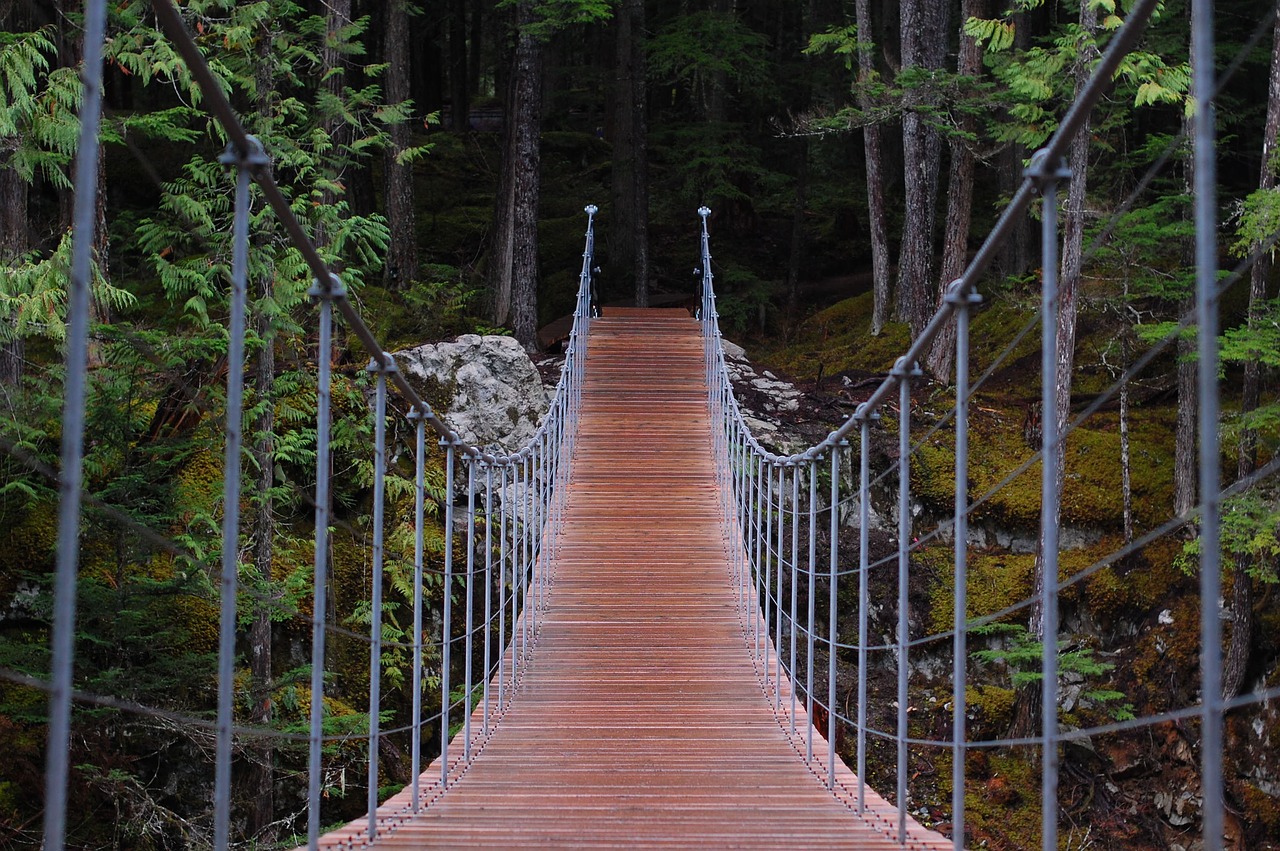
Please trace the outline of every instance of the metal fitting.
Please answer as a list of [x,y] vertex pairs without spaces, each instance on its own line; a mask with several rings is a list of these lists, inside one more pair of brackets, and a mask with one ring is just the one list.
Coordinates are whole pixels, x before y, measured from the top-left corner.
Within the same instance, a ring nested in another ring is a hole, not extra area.
[[394,359],[390,353],[383,351],[380,358],[374,357],[366,367],[366,372],[373,373],[393,374],[399,372],[398,367]]
[[1043,148],[1036,151],[1032,156],[1024,172],[1024,177],[1030,180],[1038,191],[1042,192],[1045,186],[1071,177],[1071,172],[1064,160],[1060,158],[1053,162],[1048,161],[1048,150]]
[[319,279],[314,279],[306,294],[314,300],[327,300],[331,301],[345,299],[347,295],[347,289],[337,274],[330,272],[328,286],[322,285]]
[[270,165],[270,161],[261,142],[256,136],[248,135],[247,139],[249,146],[248,150],[242,150],[236,146],[234,141],[229,142],[223,152],[218,158],[219,163],[226,165],[247,169],[255,173]]

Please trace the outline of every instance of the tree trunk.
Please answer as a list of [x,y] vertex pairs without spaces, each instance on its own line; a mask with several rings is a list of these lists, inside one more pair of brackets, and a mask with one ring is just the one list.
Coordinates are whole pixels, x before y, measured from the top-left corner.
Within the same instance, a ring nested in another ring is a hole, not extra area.
[[541,44],[527,29],[534,19],[533,0],[521,0],[518,6],[518,19],[520,24],[513,73],[514,103],[508,106],[513,135],[511,264],[513,324],[515,337],[528,352],[538,351],[537,332],[538,243],[537,220],[539,202],[541,94],[540,80]]
[[[28,184],[8,162],[10,153],[0,154],[0,267],[13,268],[30,247],[28,225]],[[24,370],[25,341],[16,335],[17,316],[4,316],[3,321],[10,326],[6,333],[12,333],[14,338],[0,344],[0,401],[11,409],[15,407]]]
[[646,21],[644,0],[628,0],[623,16],[630,18],[631,37],[629,46],[630,58],[632,148],[633,161],[632,172],[633,190],[631,194],[632,206],[635,302],[637,307],[649,306],[648,224],[647,113],[647,68],[645,55],[646,45],[645,35]]
[[[274,342],[275,330],[270,311],[263,308],[274,300],[274,280],[268,271],[257,280],[257,304],[253,309],[256,334],[261,341],[254,368],[252,397],[259,410],[253,429],[253,456],[257,470],[252,503],[254,510],[251,532],[251,551],[256,577],[253,584],[258,594],[249,635],[250,659],[250,724],[268,726],[272,718],[272,651],[270,609],[262,598],[271,596],[273,544],[275,528],[271,489],[274,482],[274,404],[272,398],[275,370]],[[274,843],[274,751],[271,738],[261,737],[254,742],[246,779],[250,807],[248,829],[255,842],[267,845]],[[273,39],[268,31],[261,34],[256,86],[260,94],[257,113],[265,119],[271,114],[272,105],[266,93],[273,91],[275,71],[270,51]],[[270,234],[260,229],[253,237],[254,244],[264,245],[270,242]],[[228,368],[241,368],[233,363]]]
[[[1082,272],[1082,257],[1091,131],[1091,121],[1087,120],[1072,139],[1068,164],[1072,172],[1062,219],[1063,228],[1055,358],[1058,372],[1053,412],[1044,412],[1045,417],[1054,416],[1060,448],[1054,453],[1052,468],[1046,462],[1045,475],[1053,475],[1052,487],[1057,496],[1043,522],[1045,528],[1059,526],[1065,459],[1063,434],[1069,415],[1076,338],[1077,294]],[[1056,707],[1041,706],[1040,685],[1034,684],[1020,688],[1015,698],[1013,735],[1019,738],[1039,732],[1042,711],[1056,711]],[[1077,97],[1087,82],[1098,53],[1093,41],[1097,28],[1097,8],[1083,3],[1080,14],[1081,26],[1087,37],[1074,66],[1075,90]],[[1034,565],[1034,598],[1029,617],[1029,634],[1041,643],[1056,642],[1057,636],[1046,636],[1041,596],[1046,582],[1046,557],[1042,531]]]
[[[1133,525],[1131,463],[1129,431],[1129,381],[1124,381],[1121,385],[1119,393],[1119,426],[1122,484],[1123,524],[1124,543],[1127,547],[1133,540]],[[1122,368],[1128,369],[1128,343],[1124,345],[1125,355]]]
[[[274,483],[274,405],[271,393],[275,373],[274,328],[269,316],[261,313],[257,319],[257,331],[263,341],[256,363],[254,379],[257,403],[262,408],[255,424],[254,460],[258,470],[255,487],[252,554],[256,577],[255,585],[257,593],[249,639],[250,650],[251,700],[250,724],[267,727],[272,721],[272,695],[273,681],[271,605],[266,601],[274,596],[272,577],[273,543],[275,527],[271,489]],[[273,748],[270,738],[261,737],[255,740],[247,784],[252,805],[250,831],[256,842],[267,846],[275,842]],[[273,281],[265,275],[259,280],[259,298],[265,301],[273,297]]]
[[461,133],[469,131],[469,97],[470,93],[468,69],[467,37],[466,20],[467,0],[453,0],[450,17],[449,66],[451,101],[451,130]]
[[[1230,638],[1224,662],[1223,697],[1229,700],[1240,694],[1244,686],[1252,645],[1254,623],[1251,569],[1254,565],[1249,554],[1240,552],[1234,559],[1233,590],[1229,606]],[[1262,163],[1259,189],[1276,191],[1278,182],[1273,161],[1280,136],[1280,19],[1273,30],[1273,45],[1269,79],[1268,101],[1262,148]],[[1259,326],[1266,294],[1266,286],[1271,270],[1271,255],[1265,252],[1252,267],[1247,321],[1251,333]],[[1260,362],[1255,356],[1244,363],[1241,405],[1241,416],[1246,417],[1258,408],[1260,394]],[[1237,464],[1237,479],[1243,479],[1255,473],[1257,462],[1257,431],[1246,424],[1240,430]],[[1276,11],[1280,13],[1280,2],[1276,2]]]
[[[891,288],[883,177],[883,163],[880,128],[873,123],[863,127],[864,152],[872,258],[873,286],[873,312],[870,333],[878,337],[889,318]],[[866,111],[873,107],[867,89],[875,73],[872,48],[869,43],[872,27],[868,0],[856,0],[855,9],[856,25],[859,36],[858,63],[858,102],[861,109]]]
[[[962,274],[967,264],[967,251],[974,184],[975,158],[964,136],[954,136],[950,144],[951,157],[948,188],[948,204],[940,274],[938,304],[942,305],[951,282]],[[957,73],[962,77],[976,78],[982,70],[982,51],[976,40],[964,33],[964,24],[969,18],[985,16],[984,0],[962,0]],[[944,383],[949,381],[954,361],[956,328],[953,321],[943,326],[930,351],[927,360],[928,369],[935,378]],[[963,112],[958,129],[964,134],[973,134],[976,130],[976,118]]]
[[[931,315],[934,301],[930,296],[930,285],[933,279],[934,237],[942,144],[941,134],[926,121],[925,112],[936,100],[927,83],[923,88],[908,92],[907,108],[903,115],[903,133],[905,213],[898,272],[897,310],[899,319],[910,324],[912,339],[919,336]],[[934,71],[943,69],[947,39],[937,37],[948,25],[949,3],[944,0],[903,0],[900,18],[903,68],[919,68]]]
[[610,138],[612,142],[611,188],[612,204],[607,221],[609,226],[608,253],[609,291],[622,291],[634,287],[635,231],[632,219],[636,206],[634,196],[636,185],[633,172],[636,159],[634,122],[635,114],[630,102],[635,88],[635,71],[632,59],[633,17],[625,5],[615,16],[614,83],[611,102],[612,113]]
[[[327,40],[321,52],[321,64],[326,76],[324,86],[327,93],[341,99],[346,82],[345,65],[342,53]],[[322,134],[331,140],[337,155],[333,157],[334,164],[346,160],[345,149],[350,142],[351,127],[337,116],[328,116],[321,122]],[[326,0],[326,30],[331,41],[333,35],[352,22],[352,0]],[[329,237],[325,222],[321,220],[315,231],[316,246],[323,247],[328,245]],[[327,187],[321,191],[321,206],[328,207],[338,202],[338,193]],[[336,183],[343,183],[341,171],[334,171],[331,176]]]
[[[501,151],[498,186],[495,194],[494,229],[491,236],[487,264],[487,274],[489,286],[488,301],[491,321],[497,325],[506,325],[511,319],[514,207],[514,170],[516,162],[514,116],[517,95],[514,76],[510,71],[510,62],[502,61],[495,70],[495,78],[504,82],[503,116],[500,147]],[[514,54],[514,44],[504,45],[501,54],[504,58]]]
[[[384,272],[385,285],[393,289],[406,289],[417,274],[417,252],[413,194],[413,170],[411,165],[397,163],[397,156],[412,144],[408,122],[399,122],[389,128],[391,143],[384,153],[384,176],[385,204],[390,236]],[[386,7],[386,24],[384,50],[388,68],[385,76],[387,102],[395,104],[407,100],[410,94],[409,19],[407,0],[392,0]]]
[[[1195,524],[1191,516],[1197,504],[1197,437],[1198,391],[1196,352],[1196,340],[1181,335],[1176,344],[1177,361],[1176,372],[1177,400],[1174,469],[1174,513],[1189,520],[1184,532],[1193,536]],[[1188,198],[1193,197],[1194,175],[1194,161],[1188,152],[1185,162],[1185,193]],[[1193,241],[1189,238],[1183,241],[1182,258],[1186,268],[1193,269],[1195,264]],[[1178,315],[1184,316],[1195,311],[1195,296],[1193,288],[1178,306]],[[1187,140],[1194,138],[1194,118],[1184,116],[1183,125]],[[1191,208],[1188,204],[1183,214],[1190,220]]]
[[794,201],[787,279],[787,314],[789,323],[793,329],[798,320],[799,306],[799,280],[801,276],[803,254],[805,243],[805,214],[808,173],[808,161],[809,147],[808,140],[802,137],[799,142],[798,163]]
[[[1196,426],[1198,405],[1196,349],[1194,340],[1179,339],[1177,346],[1177,407],[1175,441],[1174,478],[1174,510],[1176,515],[1186,517],[1190,521],[1197,502],[1197,451]],[[1194,308],[1194,301],[1190,298],[1182,302],[1180,312],[1184,314]]]

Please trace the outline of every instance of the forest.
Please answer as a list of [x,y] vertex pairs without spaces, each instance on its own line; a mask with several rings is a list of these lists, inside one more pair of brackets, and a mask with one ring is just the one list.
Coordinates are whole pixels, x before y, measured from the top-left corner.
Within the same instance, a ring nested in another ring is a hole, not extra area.
[[[597,204],[598,297],[602,304],[694,306],[700,282],[697,208],[710,206],[721,327],[757,362],[794,382],[827,430],[852,411],[854,387],[885,374],[937,309],[1130,10],[1127,0],[280,0],[185,0],[180,13],[241,120],[261,142],[294,212],[378,335],[396,349],[473,333],[510,335],[538,358],[553,340],[539,332],[574,309],[586,204]],[[109,3],[94,252],[75,689],[112,699],[76,704],[67,844],[75,848],[209,848],[212,727],[215,690],[222,471],[233,172],[218,160],[228,141],[145,0]],[[1064,423],[1163,339],[1176,341],[1066,446],[1061,525],[1083,533],[1065,561],[1085,563],[1178,516],[1180,527],[1082,583],[1066,614],[1092,695],[1068,723],[1152,713],[1196,701],[1196,405],[1194,334],[1179,326],[1192,301],[1190,3],[1167,0],[1071,147],[1062,199],[1060,371],[1054,411],[1040,410],[1037,342],[1025,339],[975,402],[974,483],[998,479],[1005,459],[1039,448],[1038,422]],[[56,527],[74,159],[77,154],[84,22],[79,2],[0,0],[0,528],[0,847],[40,848]],[[233,843],[241,848],[294,847],[304,834],[310,631],[317,381],[309,270],[256,189],[252,211],[236,721],[281,732],[236,743]],[[1280,3],[1218,3],[1216,43],[1220,269],[1235,282],[1222,292],[1222,480],[1245,481],[1272,461],[1280,434],[1280,300],[1270,254],[1280,231]],[[325,734],[357,732],[368,719],[360,631],[368,631],[372,468],[366,356],[339,327],[335,344],[331,636]],[[1194,730],[1170,721],[1138,739],[1100,739],[1067,760],[1065,817],[1091,831],[1066,835],[1069,848],[1190,848],[1198,823],[1176,794],[1195,791]],[[1224,698],[1275,687],[1280,671],[1280,488],[1265,476],[1224,505]],[[1280,712],[1267,702],[1228,715],[1226,789],[1232,847],[1280,848]],[[974,737],[1020,735],[1040,710],[1026,698],[1026,650],[1042,639],[1035,611],[1007,618],[973,656]],[[1035,764],[1015,750],[990,749],[972,764],[971,846],[1013,850],[1040,845]],[[984,369],[1039,307],[1040,222],[1028,216],[984,278],[974,360]],[[410,636],[413,469],[401,458],[390,470],[385,640]],[[1035,552],[995,543],[975,550],[973,616],[998,611],[1042,582]],[[325,825],[345,823],[362,810],[362,739],[325,749]],[[914,553],[913,619],[925,625],[951,618],[946,546]],[[1037,534],[1039,473],[976,517],[1009,540]],[[945,450],[925,445],[911,483],[922,514],[945,513],[954,497]],[[409,723],[408,652],[384,654],[385,727]],[[443,559],[444,456],[433,453],[426,488],[438,515],[426,559]],[[954,384],[953,331],[921,363],[933,392]],[[407,739],[384,741],[382,794],[407,782]],[[951,789],[924,769],[923,807],[941,814]],[[890,776],[873,753],[872,783]]]

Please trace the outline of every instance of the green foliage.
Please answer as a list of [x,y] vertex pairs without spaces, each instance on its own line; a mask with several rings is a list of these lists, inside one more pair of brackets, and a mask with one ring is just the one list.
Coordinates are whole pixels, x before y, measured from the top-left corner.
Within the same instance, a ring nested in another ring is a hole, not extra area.
[[29,33],[0,33],[0,149],[8,153],[1,162],[15,169],[23,180],[30,182],[39,176],[60,188],[71,187],[65,171],[78,144],[79,130],[77,115],[83,92],[78,75],[73,68],[49,68],[56,54],[52,27]]
[[[32,253],[15,265],[0,266],[0,316],[8,316],[10,321],[0,323],[0,343],[16,338],[41,337],[61,344],[66,339],[66,303],[72,247],[71,231],[63,234],[55,251],[43,259]],[[95,264],[91,269],[91,293],[94,300],[114,311],[124,310],[136,304],[136,298],[131,292],[113,285],[103,276]]]
[[808,56],[830,53],[842,57],[845,69],[851,71],[855,68],[859,51],[867,49],[871,44],[859,41],[856,25],[849,24],[842,26],[833,26],[822,32],[812,34],[803,52]]
[[[1240,257],[1246,257],[1260,245],[1274,238],[1280,231],[1280,189],[1259,189],[1247,195],[1241,203],[1237,219],[1236,240],[1231,246],[1232,253]],[[1269,250],[1269,254],[1274,255],[1275,249],[1273,245]]]
[[665,85],[709,85],[714,75],[721,75],[740,90],[753,89],[758,96],[765,94],[760,88],[771,88],[770,69],[764,57],[768,44],[766,36],[752,30],[733,14],[710,11],[698,11],[677,17],[653,36],[649,46],[649,72],[654,80]]
[[[973,651],[970,656],[986,664],[1001,664],[1010,670],[1012,684],[1015,689],[1040,682],[1043,678],[1042,672],[1037,670],[1043,658],[1043,642],[1033,639],[1025,626],[1009,623],[994,623],[972,628],[972,634],[1000,638],[1000,646]],[[1075,675],[1085,679],[1098,679],[1116,667],[1110,663],[1098,661],[1091,647],[1069,644],[1065,639],[1058,642],[1057,664],[1060,677]],[[1095,687],[1082,691],[1081,698],[1099,704],[1113,704],[1126,696],[1115,689]],[[1111,716],[1116,720],[1128,720],[1134,718],[1132,704],[1125,703],[1110,709]]]

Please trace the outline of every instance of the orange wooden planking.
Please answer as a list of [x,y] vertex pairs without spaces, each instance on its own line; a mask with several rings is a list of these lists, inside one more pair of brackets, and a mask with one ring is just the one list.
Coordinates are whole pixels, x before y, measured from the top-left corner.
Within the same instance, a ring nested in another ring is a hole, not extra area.
[[[791,733],[789,684],[784,683],[778,713],[760,670],[774,659],[753,660],[730,569],[730,546],[718,507],[699,326],[684,310],[609,309],[592,323],[577,445],[547,608],[513,700],[484,739],[478,713],[473,719],[473,760],[462,763],[460,735],[451,748],[451,787],[440,790],[438,763],[423,774],[423,810],[413,815],[407,788],[382,806],[377,846],[396,849],[467,846],[726,847],[898,848],[895,809],[869,789],[864,816],[855,813],[856,778],[838,762],[835,792],[825,787],[825,739],[814,733],[815,766],[802,762],[809,722],[801,707]],[[367,821],[362,819],[323,838],[323,846],[351,848],[368,844]],[[910,821],[907,848],[951,848],[951,841]]]

